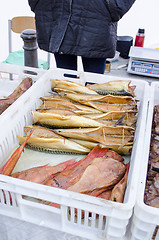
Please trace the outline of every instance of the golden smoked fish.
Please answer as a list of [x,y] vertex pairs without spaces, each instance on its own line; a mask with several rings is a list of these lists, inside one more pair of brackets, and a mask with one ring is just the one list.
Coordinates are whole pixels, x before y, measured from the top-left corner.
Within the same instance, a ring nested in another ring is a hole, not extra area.
[[51,96],[51,97],[44,98],[44,97],[40,99],[44,102],[43,103],[40,108],[41,109],[60,109],[71,110],[81,115],[87,114],[100,113],[102,112],[91,107],[86,106],[75,102],[72,102],[62,98],[55,98]]
[[79,115],[75,115],[75,113],[71,115],[66,115],[55,113],[43,113],[36,111],[32,111],[33,120],[33,124],[37,123],[43,125],[50,126],[56,128],[66,128],[79,127],[77,128],[84,127],[98,127],[103,125],[104,124],[100,123],[99,122],[89,118],[85,118],[85,117]]
[[43,103],[42,107],[45,108],[52,108],[57,109],[55,108],[59,109],[60,108],[65,109],[69,109],[75,111],[79,109],[74,105],[74,104],[69,101],[65,100],[67,99],[59,98],[55,98],[51,96],[49,97],[44,97],[40,98],[43,102]]
[[134,143],[127,143],[126,145],[122,146],[120,144],[114,145],[106,145],[105,143],[105,145],[98,142],[89,141],[76,139],[70,138],[68,138],[68,139],[77,143],[85,147],[90,149],[91,150],[98,145],[102,148],[108,148],[114,151],[119,154],[124,155],[130,155],[132,150],[133,144]]
[[96,92],[84,86],[83,86],[80,84],[70,81],[63,80],[51,79],[51,87],[52,89],[57,88],[59,88],[73,91],[74,92],[82,93],[87,94],[97,94]]
[[126,111],[132,112],[136,112],[137,114],[137,109],[136,105],[134,106],[135,105],[121,104],[109,104],[97,102],[88,102],[85,104],[91,107],[96,109],[97,110],[105,113],[113,111],[123,111],[128,112]]
[[111,81],[101,84],[87,84],[87,87],[90,89],[95,91],[100,94],[105,95],[109,94],[122,95],[126,95],[135,96],[134,91],[136,87],[137,86],[130,86],[131,81],[129,80],[114,80],[116,81]]
[[64,96],[64,97],[74,101],[79,102],[83,104],[87,104],[86,103],[91,101],[96,102],[101,102],[109,104],[127,104],[136,105],[137,102],[134,97],[130,96],[125,96],[105,95],[107,96],[99,95],[81,94],[75,93],[77,94],[67,93]]
[[[110,148],[114,150],[117,149],[121,149],[125,146],[129,146],[129,149],[124,150],[129,154],[130,154],[133,145],[134,133],[134,129],[130,127],[124,126],[118,126],[114,127],[110,126],[101,126],[103,127],[96,128],[70,129],[55,129],[53,130],[55,133],[79,143],[80,144],[86,147],[91,148],[93,147],[93,143],[96,143],[104,145],[106,147]],[[79,141],[75,141],[78,140],[83,140],[83,143]],[[121,154],[122,150],[120,150]]]
[[51,129],[47,129],[39,126],[26,126],[24,130],[25,130],[26,135],[24,136],[17,136],[19,140],[19,143],[22,144],[26,139],[26,138],[30,132],[30,131],[34,130],[33,134],[32,135],[28,140],[26,146],[27,147],[35,150],[42,151],[50,153],[77,153],[84,154],[90,152],[90,149],[87,148],[79,144],[60,136],[59,135],[54,133]]
[[78,116],[80,115],[71,110],[65,109],[55,109],[57,108],[53,109],[49,108],[51,109],[40,109],[36,110],[36,112],[43,113],[47,113],[58,114],[64,116]]
[[135,126],[137,119],[137,118],[134,113],[130,112],[118,111],[113,111],[111,112],[96,114],[83,115],[84,117],[88,117],[95,120],[100,122],[104,124],[105,125],[109,126],[118,125],[123,125],[128,126],[135,127]]
[[135,100],[135,98],[128,96],[118,96],[108,95],[104,96],[98,95],[78,94],[73,94],[69,93],[64,95],[66,99],[68,99],[74,102],[78,102],[79,103],[90,107],[102,112],[119,111],[128,111],[137,112],[137,100]]
[[100,126],[102,127],[94,128],[86,128],[78,129],[80,128],[68,129],[54,129],[54,132],[57,134],[64,135],[67,137],[71,137],[76,136],[75,138],[83,140],[89,140],[87,139],[82,139],[86,137],[83,136],[85,135],[89,137],[89,136],[93,138],[97,138],[102,136],[104,140],[104,138],[106,135],[111,136],[120,136],[125,137],[130,136],[134,136],[134,133],[135,129],[127,126],[115,126],[117,127],[109,126]]

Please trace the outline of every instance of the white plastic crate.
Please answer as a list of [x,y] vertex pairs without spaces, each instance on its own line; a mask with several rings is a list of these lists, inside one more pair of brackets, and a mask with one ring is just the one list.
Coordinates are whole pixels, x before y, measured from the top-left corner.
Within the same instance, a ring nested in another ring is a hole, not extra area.
[[141,157],[141,161],[140,176],[138,190],[136,202],[134,210],[134,213],[132,221],[131,234],[131,240],[148,240],[152,239],[159,240],[159,229],[156,233],[156,228],[159,223],[159,209],[154,207],[149,206],[144,203],[144,196],[147,174],[149,155],[150,148],[151,134],[152,126],[153,114],[154,106],[158,104],[159,104],[159,83],[154,81],[151,85],[150,96],[150,100],[148,110],[148,114],[146,128],[145,139],[144,144],[143,153]]
[[[146,123],[146,118],[148,103],[148,98],[149,86],[147,82],[131,79],[132,85],[136,85],[135,95],[139,101],[139,110],[133,150],[131,156],[131,161],[128,179],[128,183],[124,199],[124,203],[120,203],[108,201],[102,199],[64,190],[37,184],[2,175],[0,175],[0,187],[1,191],[0,204],[0,214],[17,218],[33,223],[75,235],[93,240],[103,239],[109,239],[113,240],[126,238],[128,224],[131,217],[136,197],[139,174],[139,159],[141,158],[145,127]],[[32,120],[31,111],[40,106],[41,102],[40,97],[46,96],[51,89],[51,83],[50,78],[70,80],[79,83],[83,85],[87,82],[102,83],[109,81],[123,79],[123,78],[112,77],[104,75],[80,72],[58,69],[53,69],[47,71],[26,93],[22,95],[20,101],[16,101],[6,119],[0,122],[0,129],[1,133],[0,144],[0,159],[6,161],[14,147],[18,145],[17,135],[25,134],[23,129],[26,124],[31,124]],[[39,203],[30,199],[30,198],[43,199],[52,202],[59,203],[61,207],[57,208]],[[65,73],[78,76],[74,78],[65,77]],[[65,159],[65,155],[60,156],[54,155],[49,155],[52,157]],[[74,215],[75,209],[77,209],[77,219]],[[84,219],[80,218],[84,209]],[[6,199],[4,199],[3,191],[5,191]],[[22,195],[28,196],[29,198],[23,198]],[[10,200],[10,194],[13,200]],[[91,211],[91,218],[89,214]]]
[[[0,63],[0,99],[8,97],[19,85],[24,78],[29,77],[32,79],[32,83],[34,83],[47,71],[42,69],[14,65],[5,63]],[[11,108],[15,109],[14,106],[15,102],[7,108],[0,116],[0,121],[3,121],[5,124],[5,119],[7,118],[9,113],[15,111]],[[15,101],[20,101],[21,97],[18,98],[20,99]],[[10,76],[13,79],[11,80],[10,81]]]
[[[26,76],[28,76],[32,78],[33,82],[35,82],[46,70],[35,68],[27,67],[23,66],[19,66],[5,63],[0,63],[0,98],[6,97],[14,91],[15,89]],[[10,80],[10,78],[11,76],[12,80]]]

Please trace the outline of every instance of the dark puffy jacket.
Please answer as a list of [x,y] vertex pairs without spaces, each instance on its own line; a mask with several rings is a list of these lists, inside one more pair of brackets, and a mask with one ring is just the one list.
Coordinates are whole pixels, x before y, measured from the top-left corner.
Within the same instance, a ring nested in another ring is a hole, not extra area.
[[46,51],[54,53],[56,52],[80,56],[89,57],[109,58],[114,57],[116,48],[117,22],[130,8],[135,1],[136,0],[28,0],[32,11],[35,12],[36,23],[38,44],[40,48]]

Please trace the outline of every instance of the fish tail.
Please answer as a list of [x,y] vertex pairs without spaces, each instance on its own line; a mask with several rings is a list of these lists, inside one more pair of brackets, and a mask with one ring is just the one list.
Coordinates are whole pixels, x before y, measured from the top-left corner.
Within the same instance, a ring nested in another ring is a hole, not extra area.
[[9,176],[12,172],[16,164],[20,157],[23,150],[25,146],[25,145],[33,132],[33,130],[26,139],[24,143],[16,149],[14,153],[13,153],[9,159],[0,170],[0,174],[7,175]]

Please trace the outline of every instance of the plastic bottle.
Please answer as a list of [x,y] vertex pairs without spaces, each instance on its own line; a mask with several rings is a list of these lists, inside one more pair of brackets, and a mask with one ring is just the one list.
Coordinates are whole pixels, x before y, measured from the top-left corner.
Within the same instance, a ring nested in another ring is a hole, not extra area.
[[135,42],[134,46],[141,47],[143,47],[144,43],[145,35],[145,29],[140,29],[139,27],[138,32],[136,36],[135,41]]

